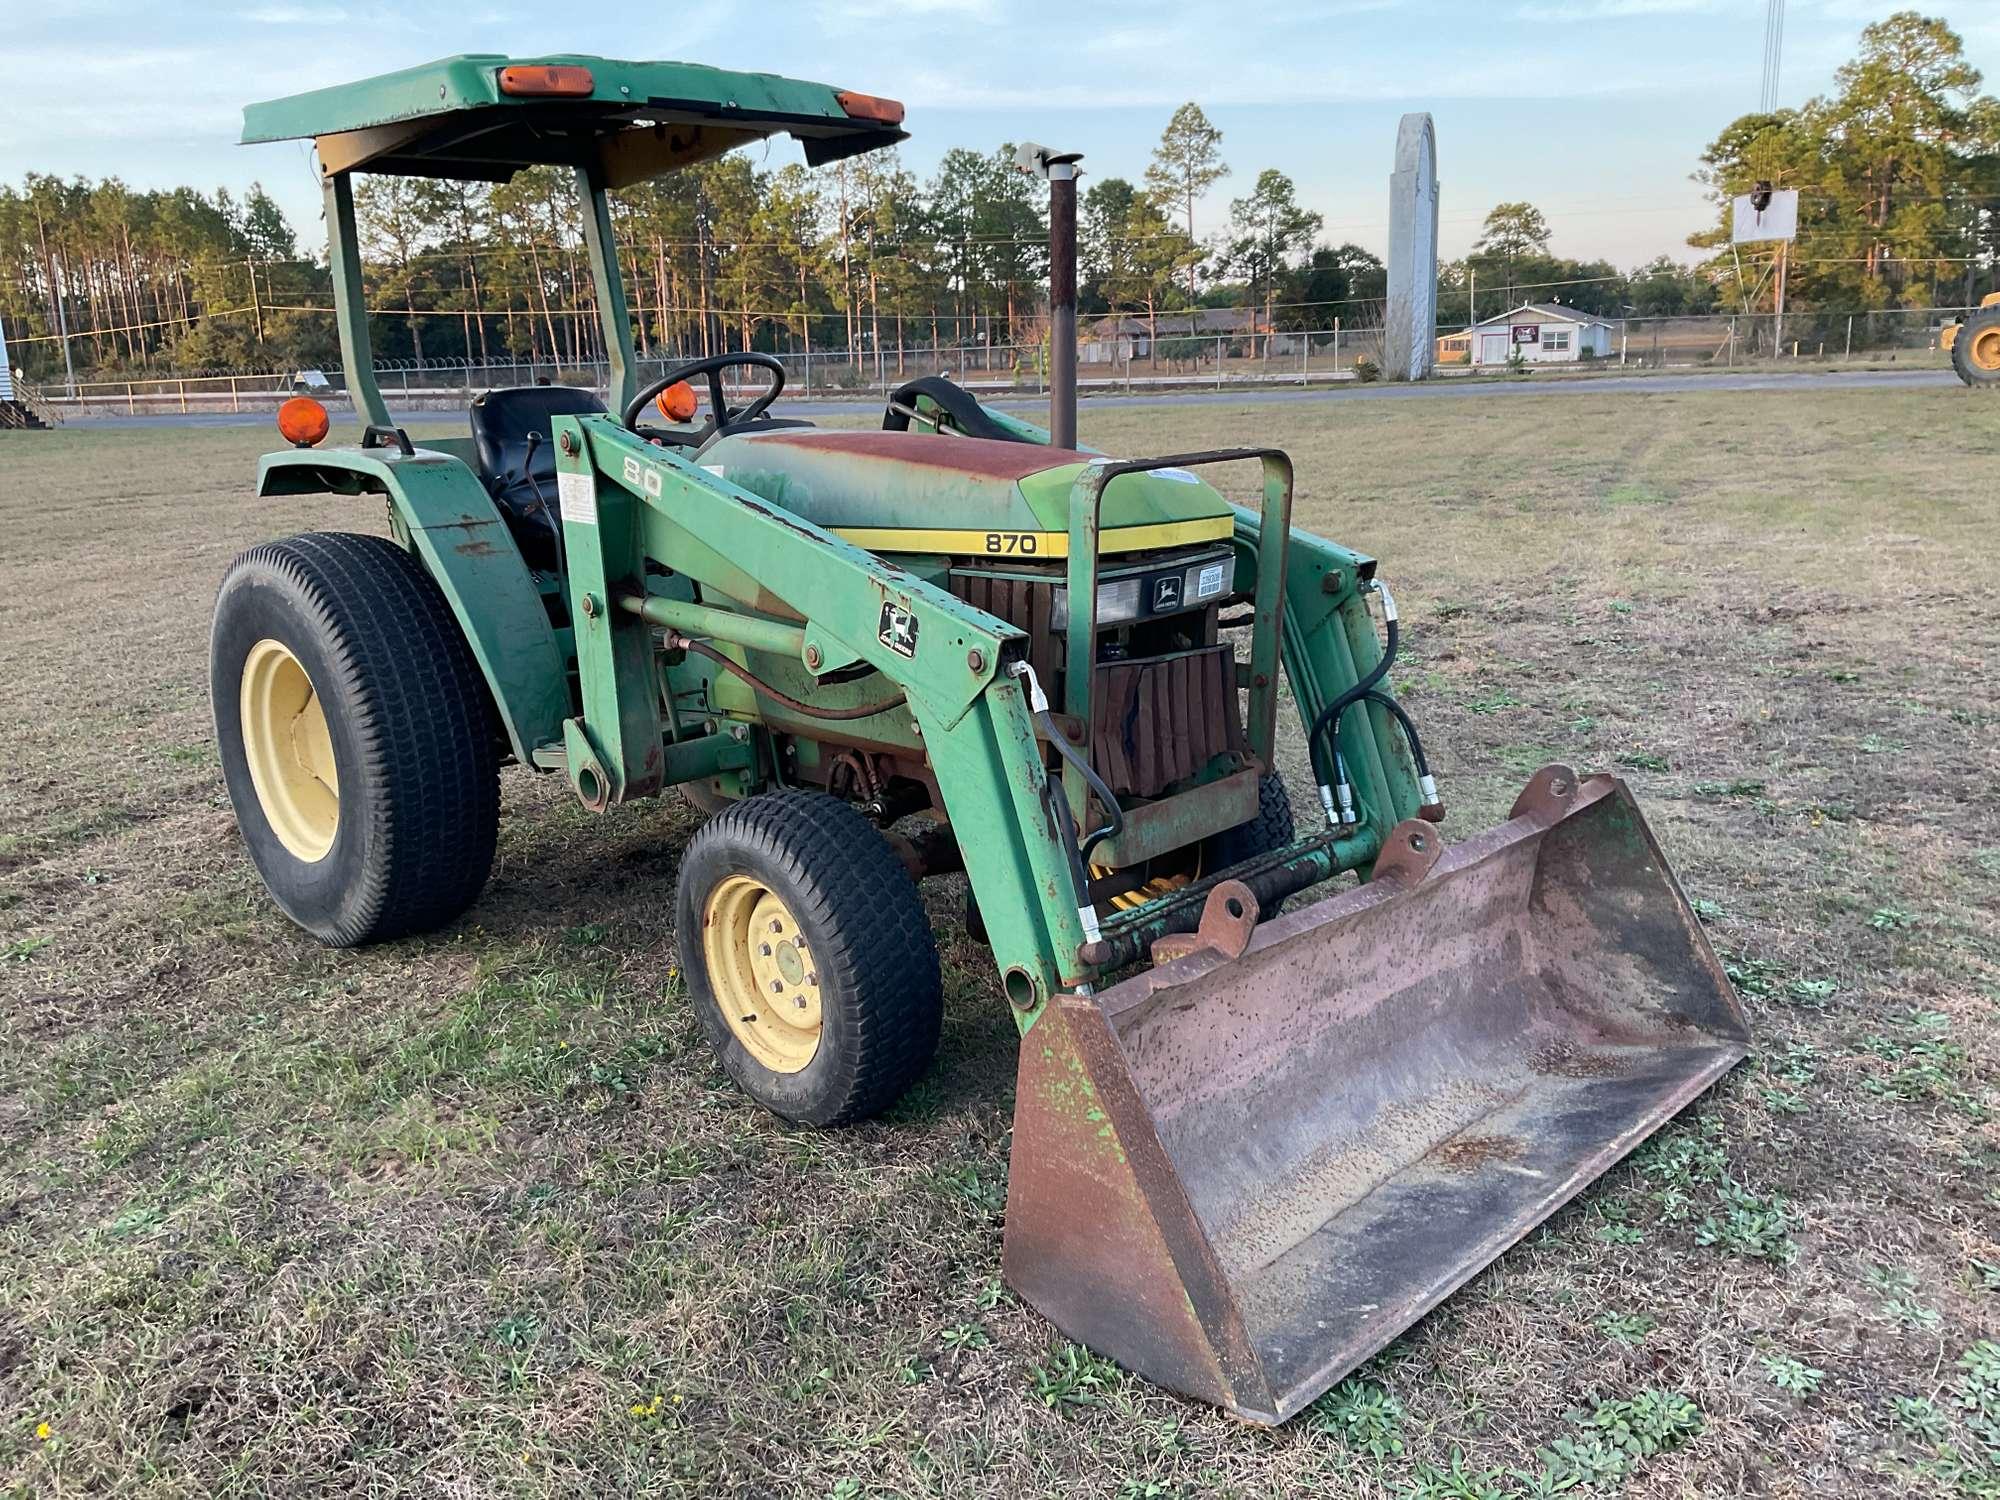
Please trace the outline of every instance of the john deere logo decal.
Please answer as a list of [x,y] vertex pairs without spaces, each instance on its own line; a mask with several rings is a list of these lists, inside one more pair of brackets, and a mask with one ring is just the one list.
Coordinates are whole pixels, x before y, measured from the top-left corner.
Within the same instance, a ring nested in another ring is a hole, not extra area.
[[1155,614],[1179,607],[1182,595],[1182,578],[1178,573],[1157,578],[1154,582],[1152,607]]
[[914,658],[917,649],[918,623],[913,613],[892,602],[885,601],[881,609],[879,636],[880,642],[891,650],[907,658]]

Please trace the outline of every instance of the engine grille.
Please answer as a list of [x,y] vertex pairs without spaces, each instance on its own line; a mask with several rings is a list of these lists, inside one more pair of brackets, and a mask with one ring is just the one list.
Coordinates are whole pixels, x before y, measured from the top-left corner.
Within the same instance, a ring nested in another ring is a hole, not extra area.
[[[1245,748],[1232,647],[1222,644],[1160,656],[1099,663],[1093,681],[1092,763],[1117,796],[1152,797],[1203,768],[1217,756]],[[1023,630],[1028,636],[1028,661],[1059,705],[1066,639],[1052,630],[1054,586],[1061,574],[1051,570],[1045,580],[954,570],[949,583],[955,595]],[[1202,624],[1208,640],[1214,640],[1213,605]]]
[[1243,751],[1244,745],[1232,647],[1221,645],[1161,658],[1103,663],[1097,668],[1093,683],[1092,763],[1115,794],[1151,797],[1200,770],[1218,755]]

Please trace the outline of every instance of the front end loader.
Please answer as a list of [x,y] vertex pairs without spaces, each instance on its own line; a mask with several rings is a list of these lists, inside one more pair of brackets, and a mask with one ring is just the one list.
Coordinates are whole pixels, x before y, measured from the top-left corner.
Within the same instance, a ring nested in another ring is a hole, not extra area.
[[[314,533],[251,550],[230,569],[217,602],[211,679],[224,769],[247,848],[279,905],[324,942],[363,943],[446,924],[474,903],[492,863],[502,764],[558,776],[594,811],[681,789],[709,814],[680,859],[675,924],[691,1005],[731,1076],[786,1120],[830,1127],[883,1111],[925,1070],[938,1043],[942,983],[918,882],[964,870],[968,927],[986,942],[1021,1041],[1003,1263],[1009,1282],[1065,1332],[1162,1384],[1267,1424],[1296,1412],[1497,1256],[1733,1066],[1748,1045],[1738,1004],[1627,787],[1546,766],[1500,825],[1453,844],[1419,731],[1388,685],[1401,625],[1376,560],[1293,527],[1291,462],[1267,447],[1122,460],[1076,448],[934,376],[897,390],[878,430],[824,430],[782,415],[783,364],[753,351],[707,355],[640,378],[611,235],[610,190],[780,131],[820,163],[901,139],[899,104],[816,85],[669,63],[465,57],[248,111],[245,139],[316,138],[348,387],[364,426],[357,446],[328,448],[310,403],[280,423],[295,445],[262,460],[259,493],[373,495],[388,507],[388,537]],[[490,391],[472,403],[470,436],[415,445],[392,423],[373,382],[348,179],[357,170],[495,180],[547,161],[574,168],[610,363],[611,406],[564,386]],[[1297,806],[1277,769],[1286,696],[1313,774]],[[1255,477],[1255,503],[1234,506],[1210,480],[1228,465]]]

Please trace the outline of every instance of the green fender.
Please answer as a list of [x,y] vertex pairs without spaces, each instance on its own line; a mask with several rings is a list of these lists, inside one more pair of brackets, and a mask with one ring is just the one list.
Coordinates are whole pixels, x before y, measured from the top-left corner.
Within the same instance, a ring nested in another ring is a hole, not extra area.
[[466,464],[449,454],[419,447],[407,456],[392,448],[299,449],[264,455],[258,465],[258,495],[384,494],[389,502],[398,539],[417,555],[441,588],[483,673],[515,757],[523,765],[535,766],[538,748],[545,766],[562,744],[564,720],[572,713],[564,655],[529,570],[486,490]]

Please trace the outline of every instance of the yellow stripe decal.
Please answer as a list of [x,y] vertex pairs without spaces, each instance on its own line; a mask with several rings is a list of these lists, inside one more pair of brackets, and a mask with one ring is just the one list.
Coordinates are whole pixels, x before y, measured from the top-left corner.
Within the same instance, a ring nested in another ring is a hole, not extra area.
[[[927,553],[1025,558],[1067,559],[1069,549],[1068,532],[996,530],[938,530],[915,528],[833,528],[833,534],[859,547],[878,552]],[[1234,517],[1225,516],[1111,529],[1101,532],[1101,551],[1106,554],[1166,548],[1227,539],[1233,535]]]

